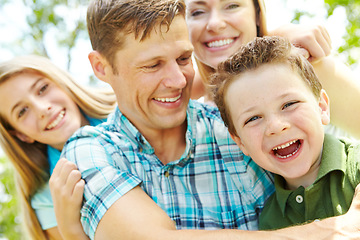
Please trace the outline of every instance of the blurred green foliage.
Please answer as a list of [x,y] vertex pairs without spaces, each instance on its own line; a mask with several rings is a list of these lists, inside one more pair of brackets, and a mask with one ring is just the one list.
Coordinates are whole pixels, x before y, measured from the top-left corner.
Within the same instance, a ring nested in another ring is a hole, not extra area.
[[348,22],[346,29],[347,34],[343,38],[345,41],[345,43],[337,49],[339,53],[343,53],[347,56],[347,60],[350,65],[359,62],[360,57],[359,54],[360,51],[357,51],[354,55],[354,49],[360,50],[360,0],[324,0],[327,8],[328,17],[332,15],[335,9],[339,7],[343,7],[345,9]]
[[0,160],[0,213],[0,239],[6,239],[15,240],[22,239],[20,223],[18,201],[17,203],[15,185],[13,175],[13,170],[12,166],[6,158],[2,157]]

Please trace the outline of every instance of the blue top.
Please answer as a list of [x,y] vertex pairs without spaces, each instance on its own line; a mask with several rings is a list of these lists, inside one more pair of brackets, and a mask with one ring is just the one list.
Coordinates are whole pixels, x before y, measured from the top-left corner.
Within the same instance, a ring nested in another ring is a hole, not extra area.
[[154,149],[135,127],[118,109],[110,115],[106,123],[93,127],[86,126],[78,131],[72,136],[64,147],[62,156],[77,164],[86,183],[84,194],[84,202],[81,212],[81,221],[86,234],[92,239],[99,222],[109,207],[126,193],[138,185],[165,211],[176,224],[177,229],[233,229],[256,230],[258,226],[258,218],[266,200],[274,191],[272,175],[262,169],[248,157],[244,155],[230,137],[217,109],[194,101],[190,101],[187,111],[186,149],[180,158],[165,165],[155,156]]
[[[48,183],[41,189],[39,189],[37,193],[32,197],[31,201],[31,205],[33,209],[34,209],[40,224],[43,230],[58,226],[57,224],[53,207],[53,203]],[[49,164],[49,171],[51,176],[53,171],[56,164],[60,158],[60,151],[48,145],[47,148],[47,152]],[[101,123],[106,121],[106,119],[97,119],[89,117],[85,115],[86,118],[91,126],[95,126]]]

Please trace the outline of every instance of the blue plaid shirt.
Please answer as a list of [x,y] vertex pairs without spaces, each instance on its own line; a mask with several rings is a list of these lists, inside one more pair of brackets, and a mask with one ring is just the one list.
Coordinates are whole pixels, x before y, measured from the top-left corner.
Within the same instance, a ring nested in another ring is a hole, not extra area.
[[118,109],[109,117],[107,122],[96,127],[84,127],[71,137],[63,151],[63,156],[77,164],[86,182],[84,197],[85,201],[81,211],[81,219],[85,232],[93,239],[97,225],[109,207],[123,195],[138,185],[175,221],[177,229],[235,229],[256,230],[258,226],[258,216],[263,207],[265,201],[274,191],[272,176],[260,168],[248,157],[243,154],[231,139],[217,109],[190,100],[187,115],[186,149],[180,159],[164,165],[154,153],[154,149],[141,134]]

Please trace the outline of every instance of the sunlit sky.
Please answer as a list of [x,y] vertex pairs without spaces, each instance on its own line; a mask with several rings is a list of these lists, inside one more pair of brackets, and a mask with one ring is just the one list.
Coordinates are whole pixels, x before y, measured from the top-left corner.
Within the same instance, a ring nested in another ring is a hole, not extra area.
[[[346,18],[344,9],[337,9],[332,17],[326,20],[325,16],[326,12],[323,0],[298,0],[294,1],[274,0],[265,0],[267,12],[268,29],[273,29],[285,23],[289,23],[292,18],[295,9],[310,12],[313,16],[310,18],[302,18],[302,24],[323,24],[327,29],[331,37],[334,50],[343,43],[342,37],[345,33]],[[7,5],[0,13],[0,43],[10,43],[16,41],[26,29],[25,18],[27,13],[21,6],[22,0],[13,0],[11,4]],[[73,60],[70,69],[71,74],[77,79],[82,80],[86,83],[88,78],[92,71],[87,59],[87,55],[91,50],[90,42],[87,40],[82,40],[78,47],[73,51],[72,56]],[[66,69],[67,60],[65,55],[53,43],[52,38],[53,34],[49,34],[46,43],[51,60],[60,67]],[[0,61],[7,60],[16,55],[10,49],[4,48],[0,48]],[[85,18],[86,10],[84,9],[77,13],[68,13],[68,19],[72,20],[72,16],[80,16]],[[360,69],[359,67],[353,71],[360,76]]]

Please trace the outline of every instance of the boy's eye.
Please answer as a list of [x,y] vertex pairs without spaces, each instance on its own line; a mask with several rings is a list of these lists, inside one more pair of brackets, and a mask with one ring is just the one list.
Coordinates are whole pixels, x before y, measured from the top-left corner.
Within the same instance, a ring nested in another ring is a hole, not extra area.
[[249,124],[247,123],[252,122],[258,119],[260,119],[260,117],[258,116],[254,116],[252,117],[247,120],[246,120],[244,125]]
[[285,109],[299,102],[295,101],[291,101],[293,102],[289,102],[285,104],[284,104],[282,109]]
[[39,90],[39,95],[40,95],[47,90],[47,89],[49,85],[50,84],[45,84],[42,86],[41,87]]

